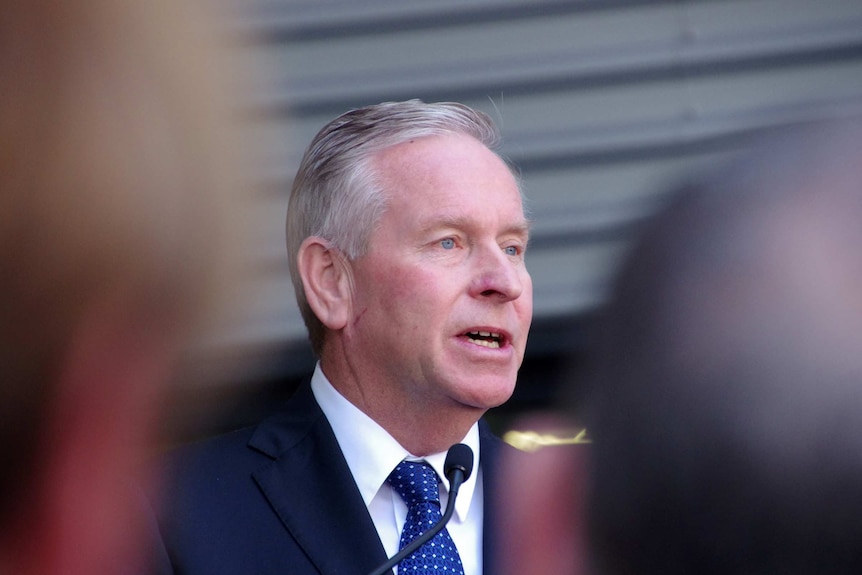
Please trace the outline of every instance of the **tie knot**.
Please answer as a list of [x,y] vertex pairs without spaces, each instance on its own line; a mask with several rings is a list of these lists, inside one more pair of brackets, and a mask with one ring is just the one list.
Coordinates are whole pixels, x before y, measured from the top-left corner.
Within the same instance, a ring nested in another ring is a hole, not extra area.
[[414,462],[405,460],[400,462],[386,480],[410,508],[418,502],[425,502],[429,501],[439,503],[439,478],[433,468],[426,462]]

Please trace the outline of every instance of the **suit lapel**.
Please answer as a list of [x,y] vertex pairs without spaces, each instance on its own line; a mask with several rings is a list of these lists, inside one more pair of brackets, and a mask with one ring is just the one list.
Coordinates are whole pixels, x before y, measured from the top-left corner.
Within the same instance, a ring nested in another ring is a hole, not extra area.
[[309,385],[300,388],[282,416],[261,426],[250,442],[250,446],[275,458],[271,463],[252,475],[284,525],[321,574],[331,575],[344,574],[356,575],[369,572],[387,559],[373,523],[329,425],[311,393]]
[[[308,385],[300,386],[283,414],[261,424],[248,445],[274,459],[252,476],[290,534],[322,575],[360,575],[371,572],[388,558],[329,424],[318,406]],[[497,571],[496,520],[497,464],[501,451],[509,447],[492,433],[484,421],[480,421],[480,447],[482,454],[484,505],[484,524],[483,559],[485,575],[494,575]]]

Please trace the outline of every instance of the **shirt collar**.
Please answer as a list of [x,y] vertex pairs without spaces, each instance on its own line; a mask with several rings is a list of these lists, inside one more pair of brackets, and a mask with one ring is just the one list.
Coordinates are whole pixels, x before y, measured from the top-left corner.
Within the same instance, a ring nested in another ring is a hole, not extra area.
[[[388,476],[398,463],[404,459],[428,461],[442,479],[442,492],[448,496],[448,484],[443,471],[446,452],[436,453],[423,458],[415,457],[406,450],[384,429],[340,394],[324,375],[318,362],[315,368],[311,381],[312,390],[317,401],[328,420],[364,501],[367,507],[385,482]],[[466,518],[476,487],[479,465],[479,439],[478,424],[474,424],[462,441],[471,448],[474,454],[474,471],[460,488],[455,511],[461,521]]]

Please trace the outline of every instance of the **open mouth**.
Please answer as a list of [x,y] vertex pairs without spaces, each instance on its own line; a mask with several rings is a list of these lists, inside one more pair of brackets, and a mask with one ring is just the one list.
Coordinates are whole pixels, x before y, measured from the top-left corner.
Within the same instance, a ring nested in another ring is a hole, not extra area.
[[464,334],[473,344],[495,349],[500,348],[505,340],[502,334],[496,332],[482,331],[469,331]]

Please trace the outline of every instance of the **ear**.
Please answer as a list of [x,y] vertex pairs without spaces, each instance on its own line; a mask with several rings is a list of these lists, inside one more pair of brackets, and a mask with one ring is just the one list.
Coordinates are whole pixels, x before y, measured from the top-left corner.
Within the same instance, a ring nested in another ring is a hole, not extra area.
[[301,244],[298,254],[298,268],[303,284],[306,298],[312,310],[320,321],[330,330],[339,330],[347,325],[352,299],[352,275],[350,264],[340,251],[330,247],[328,242],[319,237],[313,236],[308,238]]

